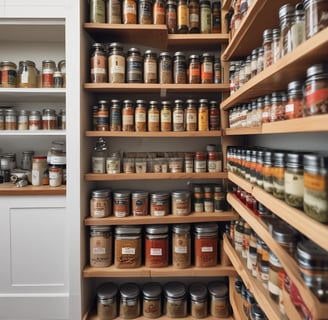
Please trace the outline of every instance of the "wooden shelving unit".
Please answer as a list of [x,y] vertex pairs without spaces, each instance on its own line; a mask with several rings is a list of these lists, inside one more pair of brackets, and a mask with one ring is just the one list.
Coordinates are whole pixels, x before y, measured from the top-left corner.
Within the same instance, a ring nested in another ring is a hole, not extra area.
[[113,138],[117,137],[122,138],[167,138],[195,138],[200,137],[198,138],[211,137],[218,137],[222,136],[221,130],[215,130],[211,131],[198,131],[168,132],[126,132],[118,131],[120,132],[110,131],[87,131],[85,135],[88,137],[108,137]]

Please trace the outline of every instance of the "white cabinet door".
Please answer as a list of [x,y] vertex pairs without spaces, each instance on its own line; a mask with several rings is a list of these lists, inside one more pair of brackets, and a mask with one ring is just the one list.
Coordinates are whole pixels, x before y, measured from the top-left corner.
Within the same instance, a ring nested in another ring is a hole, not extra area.
[[68,261],[68,218],[66,210],[66,196],[0,196],[0,232],[1,236],[0,247],[1,256],[0,279],[0,319],[68,319],[69,308]]
[[1,0],[4,1],[4,11],[5,17],[20,18],[62,18],[66,16],[66,12],[65,8],[66,0],[5,0]]
[[5,15],[5,0],[0,0],[0,17],[4,17]]

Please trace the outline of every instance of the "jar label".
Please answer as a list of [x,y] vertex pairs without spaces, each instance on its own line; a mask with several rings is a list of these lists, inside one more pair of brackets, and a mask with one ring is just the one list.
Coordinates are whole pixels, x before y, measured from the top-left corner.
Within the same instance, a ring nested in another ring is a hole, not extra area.
[[184,246],[174,246],[174,252],[180,254],[187,254],[188,252],[188,247]]
[[122,254],[127,255],[127,254],[131,255],[135,255],[136,251],[136,249],[131,247],[122,247],[122,251],[121,249]]
[[327,184],[326,177],[324,176],[315,175],[305,172],[304,173],[304,187],[310,190],[323,192],[327,191]]
[[162,256],[162,248],[150,248],[150,255],[153,256]]
[[96,247],[92,249],[92,253],[95,254],[106,254],[106,248],[98,247]]

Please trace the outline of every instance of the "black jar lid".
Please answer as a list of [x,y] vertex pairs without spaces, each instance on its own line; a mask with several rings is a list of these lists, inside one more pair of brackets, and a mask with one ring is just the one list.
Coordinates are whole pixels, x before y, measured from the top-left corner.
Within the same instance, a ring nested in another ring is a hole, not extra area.
[[129,299],[133,299],[139,296],[140,292],[140,290],[138,286],[134,283],[125,283],[121,285],[120,289],[120,293],[122,297],[122,298]]
[[328,270],[328,252],[315,243],[311,240],[303,240],[297,243],[297,257],[299,265],[303,268],[308,269],[321,269]]
[[166,297],[169,298],[175,298],[175,299],[179,298],[183,298],[186,294],[186,288],[184,284],[178,281],[172,281],[165,284],[163,289]]
[[328,65],[323,63],[321,64],[316,64],[309,67],[306,72],[307,78],[311,78],[310,77],[319,75],[319,74],[324,77],[328,77]]
[[99,286],[97,290],[97,296],[99,300],[107,300],[112,299],[117,295],[118,291],[118,287],[114,283],[108,282],[109,283],[105,283]]
[[143,296],[147,299],[157,299],[161,297],[162,291],[162,287],[160,283],[156,282],[148,282],[150,283],[145,283],[142,290],[143,294]]
[[203,300],[207,298],[208,292],[206,285],[202,283],[194,283],[190,285],[189,290],[191,300]]
[[225,283],[218,281],[213,281],[208,284],[208,290],[213,297],[218,298],[223,298],[227,296],[228,294],[228,287]]

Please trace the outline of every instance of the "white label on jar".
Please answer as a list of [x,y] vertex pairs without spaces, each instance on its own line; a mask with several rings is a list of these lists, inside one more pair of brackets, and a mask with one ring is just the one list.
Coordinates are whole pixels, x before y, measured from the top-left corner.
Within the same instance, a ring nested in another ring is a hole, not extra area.
[[195,163],[195,172],[205,172],[206,170],[206,160],[196,160]]
[[295,174],[285,171],[285,178],[284,176],[285,184],[285,193],[288,194],[294,195],[299,197],[303,197],[304,183],[303,175],[299,174]]
[[185,246],[175,246],[174,248],[174,252],[180,254],[187,254],[188,252],[188,248]]
[[99,210],[101,209],[96,210],[94,209],[93,213],[94,217],[104,217],[105,215],[105,208],[103,209]]
[[107,173],[111,174],[120,173],[120,161],[116,159],[107,159],[106,162],[106,169]]
[[123,128],[126,125],[133,125],[134,121],[133,122],[134,118],[133,115],[123,115],[122,121],[123,123]]
[[213,69],[213,66],[211,62],[204,62],[203,65],[203,69],[204,71],[202,72],[207,73],[212,73]]
[[118,217],[126,217],[128,215],[127,212],[123,211],[117,211],[117,209],[114,213],[115,216]]
[[157,63],[155,62],[156,63],[151,62],[147,62],[146,64],[145,62],[144,70],[144,74],[156,74],[157,70]]
[[206,201],[205,199],[204,204],[204,211],[207,212],[213,212],[214,208],[213,202],[211,201]]
[[52,187],[60,186],[62,182],[62,176],[60,171],[53,171],[49,170],[49,186],[54,186]]
[[213,247],[211,247],[213,246],[209,247],[205,246],[207,247],[201,247],[201,252],[213,252]]
[[165,211],[163,210],[155,210],[153,213],[154,216],[165,216]]
[[153,256],[162,256],[162,249],[160,248],[150,248],[150,255]]
[[94,249],[93,247],[92,253],[95,254],[106,254],[106,248],[99,247],[95,247]]
[[91,68],[91,74],[106,74],[106,69],[104,68]]
[[173,115],[173,122],[177,124],[177,123],[182,124],[184,121],[184,117],[183,113],[178,112],[174,112]]
[[92,157],[92,172],[95,173],[105,173],[105,158],[103,157]]
[[202,203],[195,203],[194,206],[195,212],[203,212],[204,210],[204,204]]
[[140,122],[144,123],[146,120],[146,113],[142,112],[138,112],[137,114],[136,112],[135,119],[136,117],[136,122]]
[[122,254],[128,254],[135,255],[135,250],[136,252],[135,248],[129,247],[123,247],[122,250]]
[[286,104],[285,108],[285,112],[287,113],[292,112],[294,112],[294,104]]
[[194,113],[187,113],[186,122],[189,124],[195,124],[197,121],[197,115]]
[[208,172],[220,172],[222,167],[222,163],[221,160],[208,160]]
[[42,180],[42,176],[40,171],[36,170],[32,170],[32,185],[36,186],[40,186],[42,181],[40,180]]
[[150,122],[158,123],[159,121],[159,114],[157,113],[149,113],[148,116],[149,123]]

